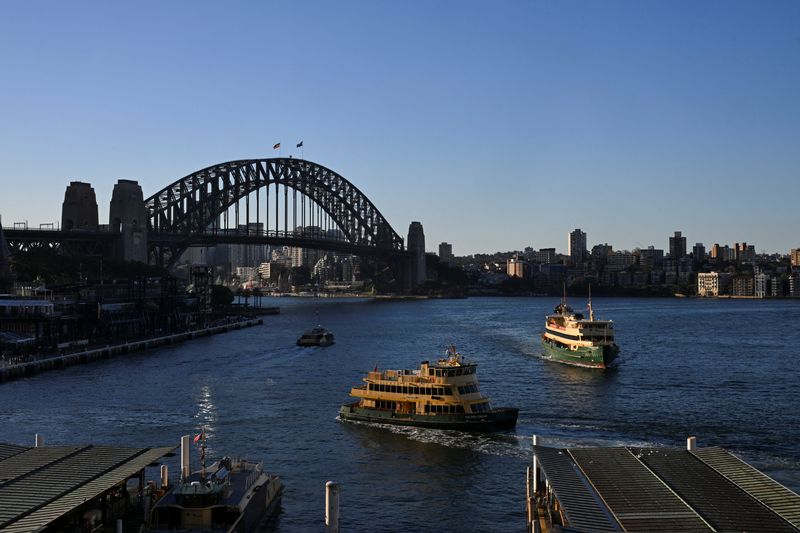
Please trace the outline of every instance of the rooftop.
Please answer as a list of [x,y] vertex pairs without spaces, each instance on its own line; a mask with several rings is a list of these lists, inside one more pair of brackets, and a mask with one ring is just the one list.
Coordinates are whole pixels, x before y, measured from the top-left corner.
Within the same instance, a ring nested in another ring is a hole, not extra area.
[[136,474],[147,466],[173,451],[175,447],[145,448],[127,448],[104,446],[46,446],[30,448],[0,443],[0,529],[5,533],[27,532],[40,530],[88,501],[101,495]]
[[727,451],[714,447],[690,450],[681,449],[628,447],[562,449],[536,446],[534,450],[543,475],[559,505],[566,531],[746,531],[793,532],[800,531],[800,496],[770,478]]

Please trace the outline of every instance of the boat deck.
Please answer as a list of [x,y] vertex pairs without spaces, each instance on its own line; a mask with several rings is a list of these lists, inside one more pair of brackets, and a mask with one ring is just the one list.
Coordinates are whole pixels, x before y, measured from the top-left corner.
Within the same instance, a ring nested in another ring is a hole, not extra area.
[[[230,492],[229,496],[220,501],[217,505],[239,505],[242,501],[247,493],[248,489],[247,481],[253,471],[245,471],[232,473],[229,475],[230,483]],[[175,491],[170,491],[158,502],[158,506],[179,505],[176,496]],[[200,472],[193,472],[190,476],[186,483],[196,482],[200,482]],[[208,469],[207,476],[211,475],[212,471]]]

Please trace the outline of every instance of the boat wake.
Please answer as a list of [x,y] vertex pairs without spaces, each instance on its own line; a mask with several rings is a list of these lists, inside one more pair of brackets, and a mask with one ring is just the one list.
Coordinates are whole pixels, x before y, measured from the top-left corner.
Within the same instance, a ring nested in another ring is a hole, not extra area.
[[453,430],[431,429],[417,427],[349,420],[344,421],[338,416],[337,421],[374,428],[378,428],[420,443],[435,444],[451,448],[468,450],[489,455],[518,458],[529,461],[531,452],[531,440],[529,436],[524,435],[497,433],[475,433]]

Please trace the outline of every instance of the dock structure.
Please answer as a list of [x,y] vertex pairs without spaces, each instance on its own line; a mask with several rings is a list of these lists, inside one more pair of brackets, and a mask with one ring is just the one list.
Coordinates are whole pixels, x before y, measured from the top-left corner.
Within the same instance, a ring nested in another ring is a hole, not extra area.
[[717,447],[697,448],[693,436],[686,449],[637,447],[555,448],[533,444],[534,460],[529,472],[527,501],[528,529],[529,533],[548,532],[584,532],[617,531],[640,532],[675,531],[706,532],[711,531],[800,532],[800,496],[767,476],[729,452]]
[[136,351],[145,350],[198,338],[222,333],[263,324],[263,319],[259,318],[242,319],[188,331],[155,337],[128,341],[117,344],[97,347],[69,353],[36,358],[20,363],[8,364],[0,363],[0,383],[11,380],[33,375],[49,370],[90,362]]
[[145,495],[145,468],[154,465],[163,457],[172,453],[175,447],[144,448],[125,448],[121,447],[69,445],[26,447],[0,443],[0,530],[4,533],[24,533],[38,531],[95,531],[102,527],[109,528],[119,527],[119,520],[143,522],[149,500]]

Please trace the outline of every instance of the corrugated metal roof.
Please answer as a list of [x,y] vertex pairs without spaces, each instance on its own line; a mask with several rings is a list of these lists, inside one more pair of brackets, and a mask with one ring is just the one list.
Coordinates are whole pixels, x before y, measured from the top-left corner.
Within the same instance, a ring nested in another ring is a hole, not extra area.
[[621,529],[602,503],[597,495],[579,471],[566,451],[547,447],[534,446],[534,452],[537,456],[542,470],[560,503],[567,518],[567,526],[577,531],[620,531]]
[[790,524],[761,504],[755,499],[686,450],[643,448],[630,448],[631,452],[652,471],[717,531],[738,531],[779,533],[783,532],[790,533],[796,531]]
[[692,453],[699,459],[790,523],[796,528],[800,530],[800,496],[767,476],[732,454],[717,447],[700,448]]
[[5,532],[26,532],[39,530],[88,500],[98,496],[173,450],[175,447],[153,448],[119,448],[104,446],[46,446],[27,450],[0,462],[0,479],[6,478],[5,482],[0,483],[0,528]]
[[13,455],[20,453],[29,448],[25,447],[11,444],[0,443],[0,461],[1,461]]
[[628,531],[711,531],[709,525],[626,448],[595,448],[593,449],[569,449],[570,454],[594,487],[622,527]]

